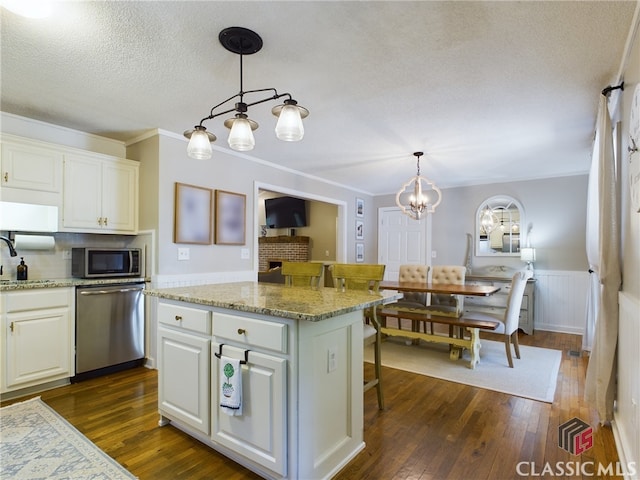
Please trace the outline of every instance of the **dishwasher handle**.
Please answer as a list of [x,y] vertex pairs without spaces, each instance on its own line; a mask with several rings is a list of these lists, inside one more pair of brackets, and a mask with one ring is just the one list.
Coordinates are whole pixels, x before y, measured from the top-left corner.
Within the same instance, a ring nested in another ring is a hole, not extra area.
[[93,295],[97,295],[117,293],[124,293],[128,292],[141,291],[145,289],[142,287],[131,287],[129,288],[123,288],[108,290],[86,290],[80,291],[80,295],[86,296]]

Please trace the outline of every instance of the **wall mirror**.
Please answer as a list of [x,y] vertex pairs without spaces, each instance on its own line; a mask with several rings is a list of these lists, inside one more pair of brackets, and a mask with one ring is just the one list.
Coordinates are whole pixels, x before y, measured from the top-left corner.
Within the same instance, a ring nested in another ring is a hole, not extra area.
[[[520,256],[521,234],[522,225],[526,225],[522,205],[515,199],[506,195],[495,195],[482,202],[476,212],[476,224],[475,231],[477,256]],[[525,231],[522,238],[524,240]]]

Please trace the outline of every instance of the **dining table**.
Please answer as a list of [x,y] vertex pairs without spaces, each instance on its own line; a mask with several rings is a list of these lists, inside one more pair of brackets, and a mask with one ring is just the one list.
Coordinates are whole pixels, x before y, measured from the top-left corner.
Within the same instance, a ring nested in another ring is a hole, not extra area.
[[[500,324],[496,321],[482,321],[464,317],[461,313],[447,312],[438,312],[428,308],[395,306],[391,304],[378,307],[377,313],[382,319],[381,333],[388,336],[398,336],[412,338],[416,341],[423,340],[428,342],[445,343],[450,344],[450,360],[456,360],[462,357],[463,349],[469,349],[471,356],[468,367],[473,369],[479,362],[480,341],[479,334],[480,330],[494,331]],[[379,290],[393,290],[401,292],[408,292],[472,296],[490,296],[499,291],[500,287],[488,285],[451,284],[423,282],[405,282],[388,280],[380,282]],[[415,329],[409,331],[398,328],[391,328],[386,325],[386,317],[406,318],[412,320],[443,324],[451,326],[449,336],[437,334],[417,331]],[[470,334],[470,338],[466,339],[462,333],[466,329]],[[452,335],[453,331],[461,332],[457,338]]]
[[439,283],[388,281],[381,281],[378,289],[385,290],[394,290],[404,292],[412,292],[441,294],[479,296],[489,296],[499,291],[500,287],[488,285],[452,284]]

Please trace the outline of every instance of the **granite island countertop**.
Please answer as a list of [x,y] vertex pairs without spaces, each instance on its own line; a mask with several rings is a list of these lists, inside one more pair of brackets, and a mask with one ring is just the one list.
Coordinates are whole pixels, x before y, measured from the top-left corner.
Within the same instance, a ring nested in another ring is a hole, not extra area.
[[160,289],[150,288],[144,291],[145,295],[172,300],[266,315],[297,320],[318,321],[381,304],[395,301],[402,298],[402,293],[391,291],[384,291],[374,294],[357,291],[340,292],[333,288],[294,287],[278,284],[251,282],[238,282],[236,283],[212,284],[184,287],[164,288]]
[[15,280],[0,280],[0,292],[5,291],[25,290],[43,288],[72,287],[103,285],[129,283],[136,283],[148,281],[147,279],[138,277],[122,277],[120,278],[97,278],[91,279],[71,278],[49,279]]

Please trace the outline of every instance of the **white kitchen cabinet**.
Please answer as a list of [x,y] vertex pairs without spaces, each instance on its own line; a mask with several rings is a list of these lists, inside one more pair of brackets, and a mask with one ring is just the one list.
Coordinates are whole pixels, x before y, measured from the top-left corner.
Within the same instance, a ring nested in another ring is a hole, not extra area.
[[3,393],[74,376],[74,313],[72,288],[50,288],[7,292],[0,294],[2,301],[2,326],[3,338],[1,343],[3,348],[1,378],[0,386]]
[[178,420],[207,435],[210,433],[210,352],[211,320],[209,311],[173,304],[161,303],[158,307],[158,319],[159,323],[158,334],[158,399],[161,416],[161,425],[172,419]]
[[112,233],[133,234],[137,233],[138,223],[138,186],[139,164],[133,161],[93,155],[66,154],[64,160],[63,219],[63,231],[78,232]]
[[31,203],[61,207],[62,203],[62,176],[63,154],[61,150],[54,148],[45,143],[4,134],[2,138],[1,154],[1,179],[0,200],[9,202],[24,203]]
[[[282,476],[287,476],[287,358],[283,355],[287,349],[287,324],[279,323],[214,312],[213,319],[214,341],[211,345],[212,375],[212,439],[232,451]],[[228,416],[220,407],[222,396],[222,385],[226,379],[221,373],[221,363],[224,356],[247,361],[242,366],[242,416]],[[230,346],[230,342],[241,346]]]
[[[487,297],[473,296],[466,296],[464,305],[465,309],[465,315],[472,315],[473,311],[477,312],[504,315],[512,280],[508,278],[488,277],[471,275],[466,277],[465,283],[475,285],[491,285],[500,287],[500,290],[495,294]],[[535,286],[535,279],[528,279],[523,296],[519,318],[519,328],[528,334],[533,334],[535,329],[534,322]]]

